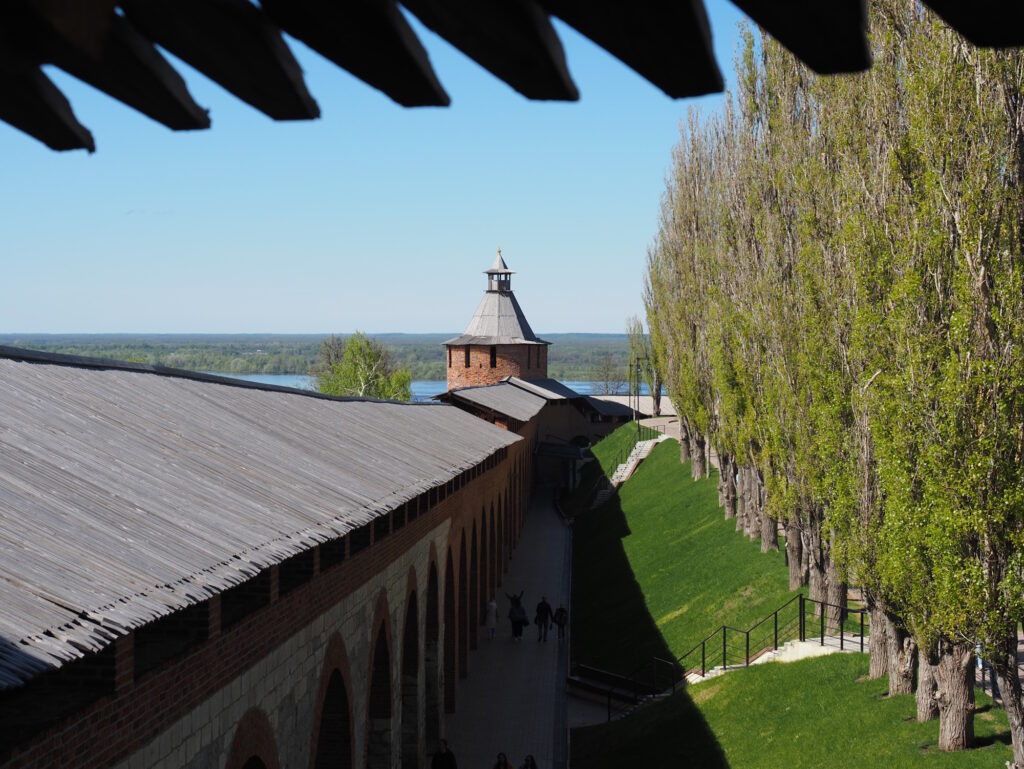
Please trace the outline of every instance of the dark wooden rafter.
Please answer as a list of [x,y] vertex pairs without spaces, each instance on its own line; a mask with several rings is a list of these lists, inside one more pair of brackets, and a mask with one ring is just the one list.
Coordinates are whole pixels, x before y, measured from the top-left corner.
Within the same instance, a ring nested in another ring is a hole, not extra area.
[[731,0],[734,4],[813,70],[822,74],[832,74],[861,71],[871,67],[871,58],[868,37],[868,18],[866,0],[792,0],[786,3],[775,0]]
[[150,39],[202,72],[230,92],[257,109],[277,120],[313,119],[319,116],[319,108],[305,86],[300,67],[277,29],[258,8],[245,0],[120,0],[127,19]]
[[626,5],[616,0],[541,0],[542,5],[550,13],[558,17],[607,50],[670,96],[676,98],[719,92],[723,89],[723,79],[713,55],[710,27],[702,0],[640,0]]
[[1024,46],[1024,4],[1019,0],[972,0],[968,2],[961,0],[925,0],[926,4],[932,8],[944,21],[957,30],[968,40],[975,45],[986,47]]
[[10,54],[0,38],[0,119],[33,137],[52,149],[60,151],[84,148],[90,152],[96,151],[92,135],[75,117],[68,101],[38,66]]
[[142,36],[125,20],[112,11],[104,34],[86,43],[57,33],[43,18],[36,24],[25,24],[26,34],[17,43],[27,57],[54,64],[63,70],[174,130],[207,129],[210,125],[209,114],[192,99],[183,80],[151,42]]
[[[448,105],[449,99],[431,66],[426,51],[395,0],[0,0],[0,118],[55,149],[93,148],[92,136],[76,119],[67,101],[39,66],[51,63],[176,131],[209,127],[209,116],[190,96],[182,79],[155,46],[162,46],[274,120],[312,119],[320,110],[305,86],[301,70],[280,31],[284,30],[404,106]],[[558,16],[674,98],[720,91],[723,83],[711,46],[711,32],[702,0],[419,0],[403,0],[402,5],[443,38],[519,92],[531,99],[574,100],[579,97],[550,17]],[[854,72],[870,67],[867,0],[731,0],[772,36],[818,73]],[[1024,0],[924,0],[928,6],[973,44],[992,47],[1024,45]]]
[[433,71],[427,53],[396,4],[393,0],[348,0],[344,2],[329,0],[263,0],[262,5],[268,16],[285,31],[370,85],[378,89],[403,106],[447,106],[451,101]]
[[497,77],[528,98],[540,100],[577,100],[579,94],[569,74],[562,45],[545,12],[532,0],[498,0],[490,3],[477,0],[404,0],[403,4],[425,25]]

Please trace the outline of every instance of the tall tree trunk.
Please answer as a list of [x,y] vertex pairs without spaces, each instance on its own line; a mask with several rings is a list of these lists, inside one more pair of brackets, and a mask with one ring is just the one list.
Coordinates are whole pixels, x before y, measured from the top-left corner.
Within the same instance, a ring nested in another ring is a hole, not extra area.
[[691,433],[691,473],[694,480],[702,479],[707,476],[706,457],[706,437],[694,428]]
[[737,466],[734,458],[730,455],[724,465],[722,476],[725,478],[725,505],[724,510],[726,519],[736,518],[737,514],[737,491],[736,478]]
[[797,520],[791,515],[786,522],[786,555],[789,577],[789,590],[796,590],[806,583],[807,574],[802,565],[804,561],[803,553],[802,540]]
[[679,419],[680,429],[680,460],[681,464],[685,464],[690,461],[691,455],[690,433],[688,423],[685,417],[683,417],[677,406],[676,411],[680,415]]
[[847,584],[841,578],[834,561],[830,553],[826,555],[826,570],[825,575],[826,581],[827,629],[831,635],[840,632],[843,622],[846,618],[847,602]]
[[750,527],[749,521],[755,515],[753,498],[750,492],[750,487],[748,482],[749,476],[749,467],[745,465],[739,467],[737,473],[738,494],[742,502],[742,512],[737,516],[736,527],[736,532],[746,532]]
[[888,655],[889,643],[887,630],[888,625],[884,603],[873,595],[868,589],[863,589],[863,595],[869,614],[869,679],[877,679],[888,673],[889,665]]
[[655,371],[653,379],[654,386],[651,391],[652,401],[652,416],[659,417],[661,413],[662,382],[659,374],[656,369]]
[[916,660],[916,643],[911,635],[896,619],[893,615],[886,613],[887,624],[889,673],[889,695],[913,693],[915,679],[914,674],[914,667]]
[[1016,622],[1013,627],[1007,629],[993,656],[992,664],[1010,727],[1014,757],[1013,769],[1024,769],[1024,704],[1017,658],[1017,643]]
[[943,638],[938,644],[937,689],[940,722],[939,731],[939,749],[947,751],[963,750],[974,745],[974,727],[973,720],[975,708],[974,689],[974,653],[971,644],[951,642]]
[[729,455],[720,452],[719,457],[724,471],[720,472],[717,486],[718,496],[718,505],[724,509],[726,502],[726,493],[727,474],[724,470],[728,466],[729,459]]
[[918,646],[918,674],[916,695],[917,699],[917,721],[923,722],[935,719],[939,716],[939,707],[937,697],[937,656],[935,647],[927,648],[923,646]]
[[759,538],[761,534],[762,521],[764,514],[762,501],[759,493],[758,478],[758,473],[755,467],[751,465],[748,469],[746,482],[750,499],[745,534],[752,540]]
[[826,565],[820,539],[820,530],[815,526],[805,524],[803,532],[804,538],[804,547],[807,555],[808,567],[808,598],[815,602],[814,617],[819,618],[821,611],[821,602],[825,601],[827,592],[825,573]]
[[778,522],[766,514],[762,513],[761,522],[761,552],[766,553],[771,551],[776,553],[779,549],[778,536]]

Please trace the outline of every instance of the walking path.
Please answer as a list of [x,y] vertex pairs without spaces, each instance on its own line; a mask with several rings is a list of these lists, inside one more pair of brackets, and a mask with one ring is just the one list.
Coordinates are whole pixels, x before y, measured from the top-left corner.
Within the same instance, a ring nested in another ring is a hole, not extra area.
[[[528,753],[534,755],[539,769],[564,768],[566,752],[566,714],[565,683],[569,641],[559,644],[556,629],[552,628],[547,643],[538,642],[536,625],[526,626],[521,643],[513,643],[507,617],[510,605],[506,595],[524,591],[523,602],[531,622],[542,595],[556,610],[560,602],[569,608],[570,531],[552,506],[552,489],[543,487],[537,489],[527,512],[521,537],[497,595],[499,623],[495,639],[488,642],[485,629],[480,628],[478,649],[469,653],[469,676],[459,682],[456,695],[457,712],[445,717],[446,736],[460,766],[481,769],[493,766],[498,752],[505,752],[511,764],[519,767]],[[427,746],[432,755],[437,746]]]

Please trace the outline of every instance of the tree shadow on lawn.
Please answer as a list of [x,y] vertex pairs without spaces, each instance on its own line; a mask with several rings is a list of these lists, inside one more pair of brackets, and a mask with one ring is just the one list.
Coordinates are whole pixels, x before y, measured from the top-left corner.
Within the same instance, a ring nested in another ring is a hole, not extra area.
[[621,720],[599,725],[572,729],[571,735],[572,765],[598,769],[617,767],[691,767],[702,769],[729,769],[729,764],[722,748],[701,712],[685,689],[667,699],[646,707]]
[[[624,676],[631,676],[638,670],[651,666],[653,657],[672,663],[678,675],[682,672],[650,613],[621,541],[631,533],[616,495],[602,506],[575,519],[573,535],[573,562],[572,629],[573,663],[595,667]],[[668,678],[666,666],[660,664],[664,678]]]
[[[602,507],[575,518],[573,535],[572,664],[594,667],[628,677],[637,674],[641,681],[651,680],[653,670],[658,670],[662,688],[670,684],[668,665],[652,662],[654,657],[671,663],[673,675],[681,681],[684,674],[649,611],[623,546],[623,539],[631,533],[617,496],[613,496]],[[639,710],[623,720],[572,730],[572,756],[574,765],[591,767],[644,766],[688,766],[727,769],[725,754],[702,714],[683,688],[672,697]]]

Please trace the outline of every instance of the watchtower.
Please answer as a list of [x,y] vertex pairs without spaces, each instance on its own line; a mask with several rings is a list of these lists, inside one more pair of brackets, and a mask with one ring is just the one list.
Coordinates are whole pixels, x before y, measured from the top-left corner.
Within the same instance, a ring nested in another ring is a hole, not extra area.
[[487,289],[464,333],[445,342],[447,357],[447,386],[448,390],[497,383],[512,375],[524,379],[547,379],[547,347],[550,343],[537,337],[532,330],[511,288],[511,271],[506,264],[499,249],[491,268],[487,270]]

